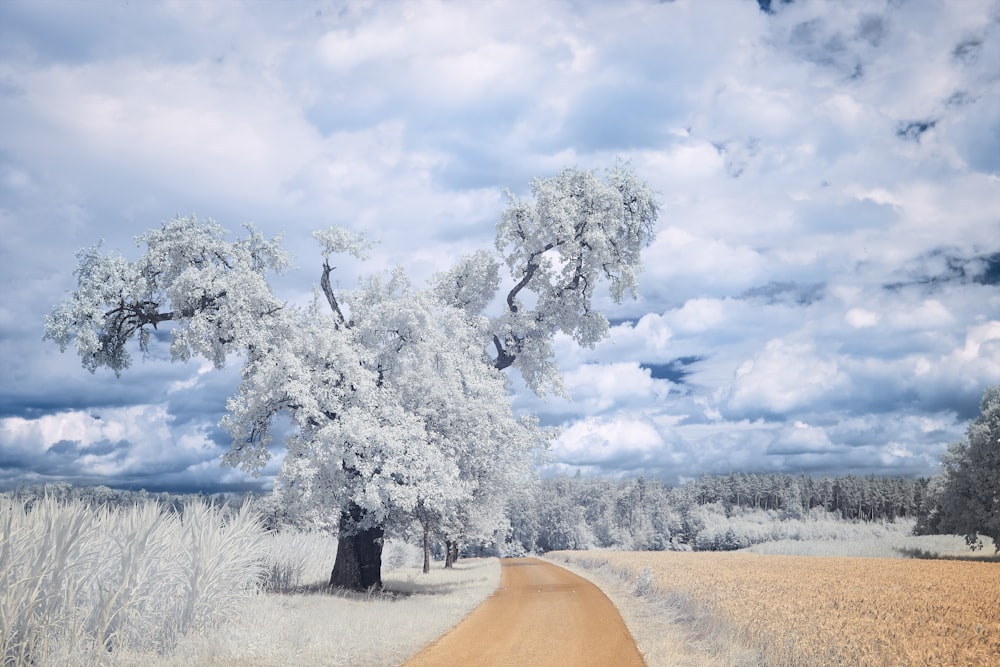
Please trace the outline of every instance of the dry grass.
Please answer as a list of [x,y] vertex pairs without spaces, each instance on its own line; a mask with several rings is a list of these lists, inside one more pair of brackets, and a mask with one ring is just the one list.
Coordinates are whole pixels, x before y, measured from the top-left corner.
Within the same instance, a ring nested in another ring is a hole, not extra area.
[[545,557],[599,586],[616,606],[633,637],[646,665],[653,667],[716,667],[723,665],[746,667],[756,667],[760,662],[756,653],[738,640],[735,628],[694,601],[679,594],[667,594],[651,589],[647,572],[634,573],[621,566],[616,566],[605,560],[589,561],[584,568],[580,562],[573,563],[569,552],[554,552]]
[[601,565],[624,570],[645,589],[637,592],[661,600],[673,597],[679,604],[716,618],[722,628],[732,628],[734,640],[752,648],[763,665],[994,665],[1000,653],[1000,566],[993,563],[946,560],[915,560],[868,558],[819,558],[736,553],[618,552],[561,552],[555,556],[583,566]]

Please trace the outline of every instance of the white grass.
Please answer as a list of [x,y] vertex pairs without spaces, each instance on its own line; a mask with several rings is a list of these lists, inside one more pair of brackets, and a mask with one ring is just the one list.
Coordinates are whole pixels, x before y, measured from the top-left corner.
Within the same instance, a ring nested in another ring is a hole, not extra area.
[[127,650],[152,652],[170,649],[189,628],[212,626],[239,609],[242,600],[253,594],[260,583],[262,555],[257,541],[262,529],[246,505],[235,514],[193,502],[185,506],[183,516],[164,512],[158,504],[151,502],[120,510],[92,509],[80,502],[62,503],[46,497],[27,510],[22,502],[0,499],[0,656],[4,664],[103,664],[108,656]]
[[182,517],[152,502],[120,510],[94,509],[79,501],[62,503],[46,498],[27,509],[23,503],[0,498],[0,664],[7,665],[366,665],[397,664],[448,630],[498,587],[500,574],[499,560],[465,560],[446,572],[438,563],[428,576],[419,571],[423,552],[408,543],[388,540],[383,551],[384,593],[371,595],[329,594],[326,584],[336,553],[336,539],[324,533],[266,533],[246,505],[236,513],[193,502],[185,506]]
[[[848,539],[780,540],[753,545],[740,551],[754,553],[778,555],[891,558],[948,558],[978,560],[996,560],[993,549],[987,548],[974,552],[966,545],[964,536],[938,535],[915,536],[911,534],[913,523],[901,521],[894,524],[887,524],[888,528],[878,535]],[[990,544],[987,538],[984,543]]]
[[500,575],[499,559],[462,559],[449,571],[436,562],[430,574],[425,575],[417,568],[402,568],[383,575],[386,592],[374,595],[313,593],[261,595],[247,603],[240,616],[211,631],[190,633],[169,654],[126,656],[117,664],[169,667],[240,665],[279,666],[398,665],[453,627],[498,588]]
[[692,546],[697,550],[731,550],[745,548],[764,543],[780,541],[792,541],[881,539],[886,536],[908,534],[912,532],[914,521],[903,519],[893,522],[877,522],[845,521],[836,514],[817,509],[811,510],[800,518],[788,518],[773,510],[739,510],[728,516],[721,512],[721,507],[705,505],[695,511],[695,520],[700,524]]

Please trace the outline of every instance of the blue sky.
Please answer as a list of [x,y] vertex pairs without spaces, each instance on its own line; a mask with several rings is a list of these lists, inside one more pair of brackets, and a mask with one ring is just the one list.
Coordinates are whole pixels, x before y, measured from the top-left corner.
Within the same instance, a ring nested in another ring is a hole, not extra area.
[[43,317],[74,286],[75,251],[98,241],[135,257],[134,236],[180,213],[213,218],[233,231],[250,221],[268,235],[283,232],[298,269],[274,281],[275,291],[290,302],[306,300],[322,263],[309,231],[337,223],[366,233],[380,243],[368,264],[341,266],[340,285],[349,289],[361,274],[402,265],[419,284],[457,256],[491,244],[505,189],[526,194],[531,177],[552,175],[565,166],[601,169],[623,158],[660,193],[658,237],[645,254],[638,301],[602,305],[615,324],[609,340],[588,351],[560,338],[556,346],[572,400],[540,400],[512,377],[515,405],[563,428],[546,472],[658,476],[671,483],[706,472],[763,471],[815,474],[934,474],[945,446],[962,437],[985,386],[1000,382],[1000,5],[996,2],[775,2],[767,13],[754,2],[512,2],[62,3],[0,2],[0,354],[0,486],[59,480],[175,490],[265,488],[280,456],[258,481],[218,463],[229,442],[217,423],[238,381],[238,363],[220,373],[202,363],[173,364],[161,349],[122,375],[85,372],[74,355],[41,340]]

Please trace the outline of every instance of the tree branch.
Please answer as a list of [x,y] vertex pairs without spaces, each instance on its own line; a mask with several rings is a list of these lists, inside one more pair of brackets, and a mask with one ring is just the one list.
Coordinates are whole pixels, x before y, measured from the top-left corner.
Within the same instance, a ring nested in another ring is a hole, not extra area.
[[329,264],[328,260],[324,260],[323,267],[323,271],[320,283],[322,289],[333,312],[336,316],[338,321],[338,328],[341,324],[347,326],[347,322],[340,308],[331,286],[329,276],[333,269]]
[[518,308],[515,303],[516,296],[531,280],[540,266],[538,258],[546,252],[564,243],[562,240],[548,243],[544,247],[530,255],[527,262],[525,274],[522,278],[511,290],[508,295],[506,300],[509,308],[512,313],[518,313]]
[[494,361],[494,367],[498,370],[503,370],[511,366],[516,358],[516,356],[505,350],[498,336],[494,335],[493,338],[494,343],[497,350],[497,357]]

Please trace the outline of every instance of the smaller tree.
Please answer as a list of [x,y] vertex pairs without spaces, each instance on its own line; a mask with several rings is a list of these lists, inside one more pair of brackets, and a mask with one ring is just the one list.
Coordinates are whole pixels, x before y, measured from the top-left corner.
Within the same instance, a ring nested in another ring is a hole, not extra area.
[[954,443],[942,459],[943,481],[936,510],[937,515],[931,523],[940,532],[965,535],[967,543],[974,549],[983,547],[978,534],[986,535],[993,540],[995,549],[1000,553],[1000,385],[986,388],[981,400],[979,417],[970,424],[965,441]]

